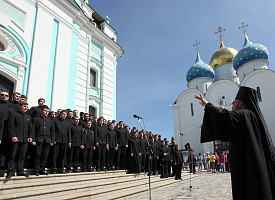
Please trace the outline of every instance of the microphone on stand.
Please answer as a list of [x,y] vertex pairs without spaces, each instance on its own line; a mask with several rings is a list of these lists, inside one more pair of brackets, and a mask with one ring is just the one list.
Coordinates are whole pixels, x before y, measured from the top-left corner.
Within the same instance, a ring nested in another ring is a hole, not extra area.
[[138,116],[134,114],[133,116],[134,118],[143,119],[143,118]]

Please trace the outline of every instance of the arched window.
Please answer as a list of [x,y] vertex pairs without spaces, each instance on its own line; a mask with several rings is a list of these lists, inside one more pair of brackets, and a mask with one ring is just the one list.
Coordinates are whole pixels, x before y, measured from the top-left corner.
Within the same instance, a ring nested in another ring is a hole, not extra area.
[[92,69],[90,69],[90,86],[96,87],[96,71],[95,71]]
[[93,117],[97,117],[96,114],[96,108],[92,107],[94,106],[89,106],[89,114],[95,116]]
[[260,92],[260,87],[257,87],[257,91],[258,97],[259,102],[262,102],[261,91]]
[[195,116],[194,115],[193,103],[191,103],[191,116]]
[[4,45],[0,40],[0,51],[5,51],[5,46]]

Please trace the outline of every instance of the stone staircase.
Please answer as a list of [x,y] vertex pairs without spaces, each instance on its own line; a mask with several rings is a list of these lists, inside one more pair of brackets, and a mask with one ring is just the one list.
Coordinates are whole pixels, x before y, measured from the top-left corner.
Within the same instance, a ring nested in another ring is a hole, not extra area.
[[[148,176],[144,173],[136,175],[134,174],[126,174],[125,171],[110,171],[106,172],[91,172],[79,173],[59,174],[55,174],[35,176],[31,176],[27,178],[23,177],[13,177],[7,181],[4,177],[0,177],[0,199],[51,199],[55,200],[78,199],[98,199],[102,200],[127,198],[142,192],[148,192]],[[151,176],[151,189],[153,190],[156,188],[164,187],[168,185],[175,184],[180,181],[173,178],[162,179],[158,176]],[[184,171],[182,178],[184,180],[189,179],[189,174]]]

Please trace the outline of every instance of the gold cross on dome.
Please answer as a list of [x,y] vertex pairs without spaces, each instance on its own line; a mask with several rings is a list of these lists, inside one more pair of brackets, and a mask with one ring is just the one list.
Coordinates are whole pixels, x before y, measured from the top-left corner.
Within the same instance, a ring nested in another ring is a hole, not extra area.
[[242,24],[243,25],[239,27],[239,29],[243,29],[243,32],[246,36],[246,32],[245,28],[249,26],[248,25],[244,25],[243,21]]
[[217,30],[219,30],[215,32],[215,34],[219,33],[219,37],[222,42],[222,36],[223,38],[222,32],[226,30],[227,29],[225,29],[220,26],[219,26]]
[[191,46],[196,47],[197,53],[198,51],[198,45],[202,43],[197,41],[199,40],[196,40],[196,43],[193,45]]

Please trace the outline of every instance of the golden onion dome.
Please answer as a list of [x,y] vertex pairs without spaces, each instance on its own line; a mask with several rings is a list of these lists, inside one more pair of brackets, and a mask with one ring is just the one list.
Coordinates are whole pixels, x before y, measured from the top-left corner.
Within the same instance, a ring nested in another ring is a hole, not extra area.
[[229,63],[233,63],[234,59],[238,52],[236,49],[229,47],[225,47],[223,43],[223,40],[221,40],[221,44],[219,49],[214,53],[210,60],[209,66],[210,65],[214,70],[218,67],[225,64]]

